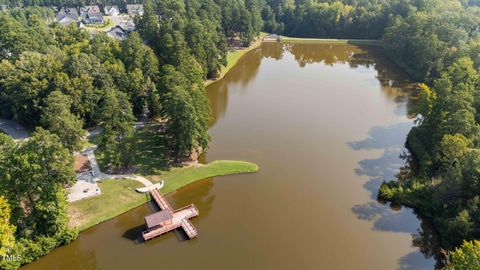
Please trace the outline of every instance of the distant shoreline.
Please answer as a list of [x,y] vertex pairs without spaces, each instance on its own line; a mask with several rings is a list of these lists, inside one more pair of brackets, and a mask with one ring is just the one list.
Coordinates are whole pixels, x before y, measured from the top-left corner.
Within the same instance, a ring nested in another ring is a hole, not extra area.
[[[223,79],[228,73],[238,62],[244,55],[252,50],[258,48],[263,42],[264,44],[263,38],[268,34],[262,32],[254,43],[248,47],[233,51],[229,51],[227,54],[227,66],[222,67],[219,77],[215,79],[209,79],[204,82],[206,87]],[[381,40],[365,39],[331,39],[309,38],[298,38],[294,37],[280,36],[280,43],[293,43],[297,42],[302,43],[325,43],[348,44],[368,45],[375,46],[383,46],[383,42]],[[267,41],[271,43],[276,41]]]
[[365,39],[332,39],[310,38],[298,38],[294,37],[280,36],[280,42],[286,42],[290,43],[294,42],[313,43],[329,43],[350,44],[360,44],[369,45],[382,46],[383,42],[381,40]]

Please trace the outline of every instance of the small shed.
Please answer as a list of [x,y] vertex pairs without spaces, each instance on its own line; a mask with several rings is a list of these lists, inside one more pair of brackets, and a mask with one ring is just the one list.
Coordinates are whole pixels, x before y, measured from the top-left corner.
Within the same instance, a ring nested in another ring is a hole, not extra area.
[[145,222],[148,230],[169,225],[171,225],[172,224],[173,214],[171,210],[164,210],[160,211],[145,217]]

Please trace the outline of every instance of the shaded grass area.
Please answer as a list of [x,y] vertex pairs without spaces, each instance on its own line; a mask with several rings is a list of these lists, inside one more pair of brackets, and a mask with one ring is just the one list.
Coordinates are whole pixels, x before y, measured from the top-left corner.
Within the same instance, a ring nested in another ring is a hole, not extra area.
[[381,40],[358,39],[329,39],[307,38],[300,38],[281,36],[280,42],[285,42],[292,43],[296,42],[307,43],[330,43],[347,44],[374,45],[378,46],[382,46],[383,44]]
[[134,180],[124,179],[114,179],[101,182],[99,184],[102,194],[97,196],[85,199],[69,204],[68,212],[70,220],[70,226],[82,231],[99,223],[110,219],[141,205],[149,200],[149,195],[137,193],[134,189],[142,186],[142,184]]
[[[133,161],[133,166],[137,168],[136,174],[145,175],[154,175],[159,174],[169,168],[169,162],[166,156],[165,141],[165,137],[157,132],[161,127],[160,123],[153,121],[145,124],[145,126],[136,130],[132,139],[134,156]],[[107,166],[105,157],[100,149],[95,152],[97,160],[102,171],[106,171]],[[100,134],[89,137],[89,143],[99,145],[102,139],[102,134]]]
[[137,174],[144,175],[153,175],[160,174],[169,167],[169,161],[166,155],[166,138],[159,131],[162,125],[157,122],[149,122],[142,128],[138,129],[135,133],[133,140],[133,146],[135,153],[134,164],[137,168]]

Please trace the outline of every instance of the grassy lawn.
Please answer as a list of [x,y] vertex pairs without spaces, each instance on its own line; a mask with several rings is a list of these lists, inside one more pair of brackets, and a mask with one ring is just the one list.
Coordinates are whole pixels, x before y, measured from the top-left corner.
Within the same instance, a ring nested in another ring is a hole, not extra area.
[[281,42],[287,42],[291,43],[295,42],[308,43],[329,43],[350,44],[357,44],[374,45],[381,46],[383,41],[379,40],[357,39],[328,39],[306,38],[297,38],[291,37],[281,36]]
[[70,226],[78,228],[80,232],[99,223],[110,219],[141,205],[149,200],[149,195],[137,193],[134,189],[143,185],[135,180],[119,179],[114,180],[109,180],[99,183],[102,194],[97,196],[71,203],[68,210],[70,219]]
[[165,181],[165,184],[161,191],[165,194],[169,193],[189,184],[199,180],[211,177],[243,173],[257,172],[259,169],[258,165],[251,163],[242,161],[222,160],[217,160],[205,165],[196,165],[180,168],[174,168],[158,177],[154,177],[154,181],[160,178]]
[[115,22],[113,20],[106,16],[104,16],[104,19],[105,23],[100,25],[85,25],[85,29],[88,31],[103,31],[108,30],[113,27],[115,26]]
[[148,123],[142,128],[136,130],[134,137],[135,165],[137,168],[137,174],[144,175],[155,175],[163,173],[170,165],[166,156],[165,141],[165,137],[157,132],[161,125],[157,122],[153,121]]

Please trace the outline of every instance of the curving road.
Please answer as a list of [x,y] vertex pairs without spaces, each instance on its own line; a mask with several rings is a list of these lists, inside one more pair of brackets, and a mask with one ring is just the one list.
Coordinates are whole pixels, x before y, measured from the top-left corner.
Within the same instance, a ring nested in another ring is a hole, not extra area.
[[2,119],[0,117],[0,129],[15,140],[19,140],[28,138],[30,136],[29,135],[25,127],[22,126],[18,123],[12,120]]

